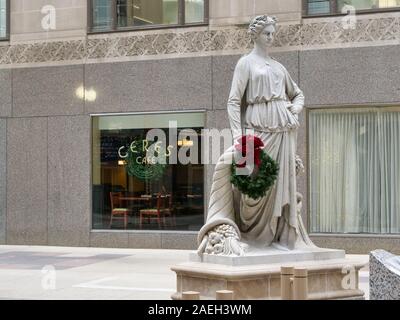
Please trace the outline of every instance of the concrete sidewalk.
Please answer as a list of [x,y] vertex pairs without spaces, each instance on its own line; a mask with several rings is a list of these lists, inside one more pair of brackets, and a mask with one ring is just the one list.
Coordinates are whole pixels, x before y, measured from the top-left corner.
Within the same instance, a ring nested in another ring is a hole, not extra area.
[[[171,295],[175,292],[176,280],[175,274],[170,270],[171,266],[188,260],[189,251],[177,250],[129,249],[89,248],[49,247],[26,246],[0,246],[0,299],[67,299],[89,300],[93,299],[102,300],[114,299],[119,300],[146,300],[150,299],[161,300],[169,300]],[[368,296],[368,270],[361,271],[360,286]]]

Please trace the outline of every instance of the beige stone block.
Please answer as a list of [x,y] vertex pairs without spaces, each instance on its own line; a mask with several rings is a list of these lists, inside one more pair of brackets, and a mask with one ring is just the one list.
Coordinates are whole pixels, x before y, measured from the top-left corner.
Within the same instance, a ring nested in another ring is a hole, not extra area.
[[[65,31],[69,31],[69,37],[81,36],[87,28],[87,5],[86,1],[82,0],[57,1],[53,0],[39,0],[25,1],[17,0],[11,2],[11,26],[10,31],[12,41],[39,40],[53,38],[59,38],[63,36]],[[55,17],[56,29],[48,30],[43,29],[42,25],[42,21],[45,16],[41,11],[43,7],[49,5],[54,6],[56,15]],[[23,38],[24,34],[30,35]]]
[[327,275],[326,271],[321,273],[310,273],[308,276],[308,290],[309,294],[316,293],[327,290]]
[[57,0],[11,0],[11,12],[35,11],[40,11],[43,6],[50,5],[54,6],[57,9],[66,8],[83,7],[87,7],[87,0],[61,0],[63,1]]
[[216,300],[233,300],[234,298],[234,292],[230,290],[220,290],[216,292]]
[[256,0],[254,1],[255,5],[255,12],[258,14],[268,14],[285,13],[301,11],[302,10],[301,1],[297,0],[287,0],[283,1],[269,0]]
[[182,293],[182,300],[200,300],[200,296],[199,292],[193,291],[187,291]]
[[359,270],[354,268],[346,268],[346,266],[343,270],[339,270],[332,272],[327,273],[327,288],[329,291],[352,290],[357,289],[359,284]]
[[339,271],[336,271],[332,272],[328,272],[327,275],[326,279],[327,281],[327,290],[330,291],[334,291],[343,290],[342,282],[344,275],[345,274],[341,274]]
[[[191,291],[195,291],[199,292],[201,297],[206,297],[210,299],[215,299],[215,295],[216,291],[221,290],[227,289],[227,281],[220,279],[205,279],[196,277],[186,276],[182,276],[180,285],[182,292]],[[190,289],[192,288],[196,288],[196,290]]]
[[244,299],[262,299],[269,295],[269,280],[267,276],[263,278],[247,280],[229,281],[228,284],[228,290],[234,291],[234,297],[239,300]]
[[42,41],[54,39],[61,40],[67,40],[71,39],[76,40],[83,39],[86,37],[87,31],[86,29],[81,29],[77,30],[70,30],[54,31],[50,33],[44,32],[29,33],[11,34],[10,39],[11,44],[17,44],[26,42],[34,40],[37,41]]
[[183,292],[182,287],[182,280],[183,276],[181,275],[177,275],[177,292]]
[[253,0],[210,0],[210,18],[220,18],[235,17],[251,15],[253,12]]
[[13,12],[20,12],[22,11],[24,6],[24,1],[25,3],[27,1],[22,0],[12,0],[14,1],[10,1],[10,11]]
[[268,297],[273,300],[276,299],[280,299],[281,295],[281,285],[280,276],[271,276],[269,279],[269,293]]

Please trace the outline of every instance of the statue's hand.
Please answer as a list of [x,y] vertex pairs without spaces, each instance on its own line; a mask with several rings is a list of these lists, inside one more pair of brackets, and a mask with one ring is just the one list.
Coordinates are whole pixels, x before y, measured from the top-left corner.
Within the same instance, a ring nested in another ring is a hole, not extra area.
[[289,104],[287,107],[292,114],[297,115],[301,112],[303,108],[302,107],[297,105]]

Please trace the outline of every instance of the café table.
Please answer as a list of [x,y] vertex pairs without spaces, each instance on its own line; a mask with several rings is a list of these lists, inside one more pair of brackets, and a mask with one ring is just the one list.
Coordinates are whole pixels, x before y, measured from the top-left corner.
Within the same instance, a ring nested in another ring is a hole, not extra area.
[[[149,195],[150,196],[120,196],[119,199],[121,201],[129,202],[134,203],[134,202],[141,203],[147,203],[151,204],[153,197]],[[136,219],[139,212],[139,210],[136,211],[132,210],[133,214]]]

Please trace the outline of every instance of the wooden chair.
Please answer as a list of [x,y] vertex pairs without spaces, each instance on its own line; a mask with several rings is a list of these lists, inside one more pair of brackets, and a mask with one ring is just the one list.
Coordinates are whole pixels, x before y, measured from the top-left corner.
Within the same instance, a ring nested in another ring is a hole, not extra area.
[[123,194],[120,192],[110,192],[111,215],[110,224],[110,228],[111,228],[113,221],[113,219],[123,219],[124,221],[124,226],[125,230],[127,228],[128,220],[128,216],[130,212],[129,208],[125,208],[121,207],[121,202],[120,198]]
[[176,221],[174,212],[173,207],[173,199],[172,194],[168,194],[164,195],[164,203],[165,205],[163,211],[162,209],[162,214],[165,227],[167,225],[166,220],[165,218],[169,218],[169,219],[171,222],[171,226],[175,227],[176,225]]
[[[140,220],[139,218],[140,229],[142,229],[145,218],[150,223],[152,219],[157,221],[159,229],[166,225],[165,218],[167,216],[172,216],[172,195],[162,195],[160,192],[157,196],[157,201],[156,208],[144,209],[140,210]],[[168,207],[167,205],[168,202]]]

